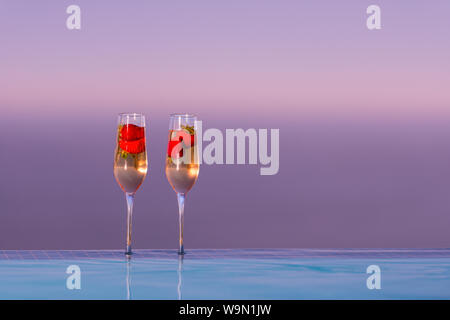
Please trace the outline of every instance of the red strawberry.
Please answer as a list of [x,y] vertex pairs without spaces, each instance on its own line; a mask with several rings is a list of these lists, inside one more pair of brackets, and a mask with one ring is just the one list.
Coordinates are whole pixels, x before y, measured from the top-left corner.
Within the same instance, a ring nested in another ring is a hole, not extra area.
[[179,158],[183,157],[183,150],[181,146],[180,141],[176,141],[170,140],[168,144],[168,149],[167,153],[168,157],[172,157],[173,150],[175,147],[179,149],[179,151],[178,153],[176,148],[175,152],[177,152],[174,156],[174,158]]
[[145,137],[144,127],[140,127],[133,124],[128,124],[122,126],[120,133],[121,134],[120,138],[125,141],[133,141],[137,140],[142,139]]
[[132,154],[137,154],[142,152],[145,151],[145,139],[138,139],[140,140],[128,141],[120,140],[119,143],[120,148],[125,151]]
[[184,142],[188,140],[189,139],[185,139],[181,138],[181,141],[183,141],[183,144],[187,147],[195,146],[194,145],[195,141],[195,135],[190,135],[190,144],[189,146],[187,142]]
[[194,145],[195,141],[195,135],[191,135],[185,131],[183,130],[178,130],[175,135],[174,140],[183,141],[183,145],[186,147],[190,147]]

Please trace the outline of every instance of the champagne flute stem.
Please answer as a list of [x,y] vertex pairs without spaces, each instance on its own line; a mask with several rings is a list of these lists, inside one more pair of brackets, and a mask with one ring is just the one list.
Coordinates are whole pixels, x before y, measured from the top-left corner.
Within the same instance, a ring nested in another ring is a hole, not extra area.
[[132,226],[132,217],[134,201],[134,194],[126,193],[127,207],[127,237],[126,254],[132,254],[131,244]]
[[184,243],[183,239],[184,223],[184,208],[185,194],[181,193],[177,193],[178,202],[179,210],[179,249],[178,254],[183,255],[184,255]]

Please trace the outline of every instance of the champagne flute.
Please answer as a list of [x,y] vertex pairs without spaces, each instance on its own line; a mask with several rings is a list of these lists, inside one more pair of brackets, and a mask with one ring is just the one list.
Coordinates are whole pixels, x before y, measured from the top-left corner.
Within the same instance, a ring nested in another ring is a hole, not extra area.
[[184,207],[185,197],[188,191],[192,188],[196,181],[199,173],[198,148],[196,132],[197,122],[197,117],[189,114],[172,114],[170,117],[169,127],[168,150],[166,160],[166,165],[165,170],[167,179],[174,190],[177,194],[179,210],[179,254],[183,256],[184,252],[183,232],[184,224]]
[[148,165],[147,164],[147,159],[145,133],[145,115],[134,113],[123,113],[118,116],[117,142],[114,159],[114,175],[116,180],[124,192],[126,197],[127,205],[127,226],[126,253],[128,255],[132,254],[131,244],[132,218],[134,199],[134,195],[146,177]]

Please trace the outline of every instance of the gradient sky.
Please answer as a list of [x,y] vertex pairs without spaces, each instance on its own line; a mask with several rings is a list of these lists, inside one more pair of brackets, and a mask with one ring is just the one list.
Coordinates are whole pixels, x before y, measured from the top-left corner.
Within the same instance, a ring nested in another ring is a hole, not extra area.
[[[448,0],[424,1],[312,1],[234,0],[224,1],[58,1],[0,0],[0,141],[1,145],[0,188],[0,248],[94,249],[123,247],[126,202],[111,174],[117,112],[143,112],[149,117],[148,140],[151,172],[136,197],[135,232],[136,248],[176,248],[176,197],[165,180],[163,166],[169,113],[196,112],[206,128],[281,128],[280,174],[262,178],[256,166],[202,166],[199,180],[186,201],[186,243],[190,247],[448,247],[450,242],[450,148],[449,144],[450,124],[450,44],[448,40],[450,4]],[[82,7],[82,30],[72,32],[66,28],[66,8],[73,3]],[[382,30],[370,31],[366,28],[366,7],[377,3],[382,9]]]
[[376,109],[391,113],[442,110],[447,108],[450,100],[446,84],[450,81],[449,40],[448,1],[394,1],[377,1],[382,9],[382,31],[369,31],[366,27],[366,9],[373,1],[255,1],[134,1],[130,4],[101,1],[76,1],[82,10],[82,31],[68,31],[65,26],[65,8],[74,1],[2,1],[0,13],[2,74],[0,78],[2,89],[1,102],[29,111],[36,111],[37,104],[64,111],[83,110],[109,110],[112,105],[122,109],[124,104],[155,107],[186,105],[202,110],[211,109],[241,110],[244,103],[247,110],[270,109],[276,105],[284,111],[315,110],[350,112]]

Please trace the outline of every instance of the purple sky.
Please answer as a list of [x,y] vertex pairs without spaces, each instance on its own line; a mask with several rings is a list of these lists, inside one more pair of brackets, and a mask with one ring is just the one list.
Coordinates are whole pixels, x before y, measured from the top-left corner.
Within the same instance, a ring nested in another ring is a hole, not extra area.
[[[148,117],[149,175],[136,196],[134,243],[136,248],[175,248],[177,244],[176,196],[163,175],[169,114],[176,112],[196,113],[207,128],[280,128],[280,173],[274,176],[260,176],[257,166],[202,166],[198,182],[186,199],[186,248],[263,247],[448,247],[450,242],[450,90],[449,1],[325,1],[133,1],[133,5],[108,1],[0,1],[0,144],[1,148],[0,185],[0,249],[84,249],[123,248],[125,237],[125,198],[113,178],[112,167],[117,112],[144,112]],[[367,5],[376,3],[382,8],[382,31],[368,31],[365,25]],[[67,5],[78,4],[82,11],[82,30],[69,32],[65,26]]]

